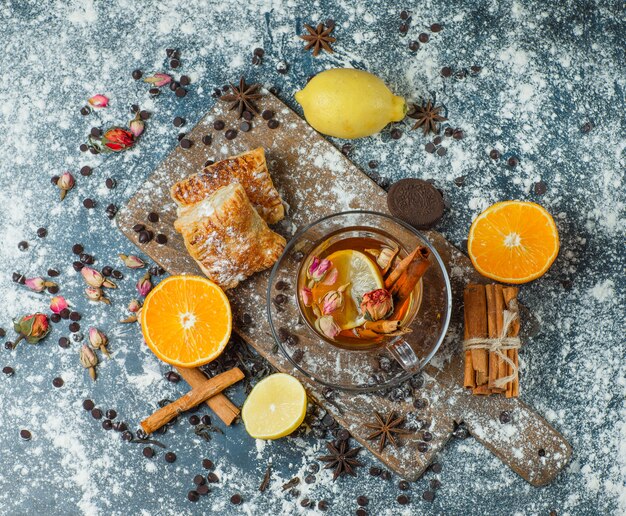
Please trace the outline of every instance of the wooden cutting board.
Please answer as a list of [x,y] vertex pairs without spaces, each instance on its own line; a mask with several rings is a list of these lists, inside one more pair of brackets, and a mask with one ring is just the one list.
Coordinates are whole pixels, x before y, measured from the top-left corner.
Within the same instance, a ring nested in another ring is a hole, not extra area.
[[[228,293],[232,303],[236,332],[278,370],[295,375],[307,386],[309,393],[360,443],[391,469],[408,480],[415,480],[423,473],[452,435],[454,424],[464,422],[473,436],[528,482],[536,486],[548,484],[566,465],[571,455],[571,448],[567,441],[540,416],[518,399],[472,396],[462,388],[463,360],[461,352],[463,287],[470,282],[485,282],[474,270],[468,258],[451,245],[440,233],[424,232],[437,249],[447,267],[453,286],[453,315],[446,343],[424,371],[426,382],[419,394],[428,401],[427,408],[417,410],[409,402],[394,402],[376,393],[360,394],[337,392],[332,405],[325,400],[322,387],[309,381],[297,372],[275,346],[266,316],[265,300],[269,271],[256,275]],[[272,110],[280,124],[277,129],[270,129],[261,117],[256,117],[249,132],[238,131],[236,139],[226,140],[224,131],[213,130],[213,122],[218,119],[226,122],[226,129],[240,127],[235,114],[220,102],[186,135],[194,144],[187,150],[177,146],[116,217],[120,230],[146,254],[172,274],[201,274],[196,264],[187,254],[181,236],[174,231],[175,205],[168,194],[170,186],[185,177],[200,170],[208,159],[216,161],[259,146],[265,147],[269,170],[287,206],[287,217],[276,229],[288,237],[301,227],[323,216],[353,209],[366,209],[387,213],[386,193],[357,168],[331,144],[273,95],[266,92],[257,107]],[[369,432],[364,423],[373,422],[373,409],[385,414],[392,410],[399,414],[415,412],[432,436],[428,450],[422,454],[417,447],[423,437],[422,431],[403,439],[400,448],[389,446],[380,454],[375,443],[366,439]],[[164,233],[169,238],[166,246],[155,243],[140,244],[132,226],[140,222],[158,233]],[[160,213],[160,221],[154,225],[147,221],[147,214],[152,211]],[[508,410],[513,421],[502,425],[498,416]],[[252,325],[239,324],[244,312],[252,317]],[[204,145],[201,138],[212,134],[212,144]]]

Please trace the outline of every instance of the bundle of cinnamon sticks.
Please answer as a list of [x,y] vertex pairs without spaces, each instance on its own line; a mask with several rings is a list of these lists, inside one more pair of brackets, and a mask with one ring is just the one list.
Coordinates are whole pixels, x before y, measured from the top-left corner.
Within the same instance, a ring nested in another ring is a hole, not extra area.
[[520,323],[517,299],[518,287],[505,287],[499,284],[482,285],[478,284],[470,284],[464,290],[465,352],[464,387],[472,390],[473,394],[480,395],[503,394],[507,397],[517,397],[519,393],[518,355]]

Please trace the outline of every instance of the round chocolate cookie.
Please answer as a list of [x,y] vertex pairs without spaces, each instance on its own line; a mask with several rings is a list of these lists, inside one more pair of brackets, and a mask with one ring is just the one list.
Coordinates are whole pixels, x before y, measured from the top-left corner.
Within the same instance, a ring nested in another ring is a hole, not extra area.
[[444,202],[442,194],[430,183],[426,181],[418,179],[402,179],[391,186],[388,193],[387,199],[388,207],[392,215],[404,221],[418,229],[426,229],[430,228],[439,221],[443,214],[444,210]]

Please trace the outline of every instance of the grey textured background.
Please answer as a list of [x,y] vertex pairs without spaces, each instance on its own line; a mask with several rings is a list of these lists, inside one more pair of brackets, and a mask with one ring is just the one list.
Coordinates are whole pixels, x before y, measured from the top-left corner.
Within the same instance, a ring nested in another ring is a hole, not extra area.
[[[213,103],[212,89],[242,75],[280,89],[279,97],[295,108],[293,96],[311,74],[333,66],[355,66],[379,74],[395,92],[413,100],[434,97],[445,106],[451,126],[464,129],[466,139],[450,142],[447,156],[439,159],[424,152],[425,137],[406,126],[401,140],[390,140],[388,133],[357,141],[351,157],[366,172],[395,180],[401,177],[433,178],[451,205],[439,227],[454,244],[462,246],[472,219],[490,203],[509,198],[540,201],[556,216],[563,250],[547,276],[522,288],[521,297],[541,323],[541,331],[523,350],[522,398],[543,413],[574,444],[574,461],[550,487],[533,489],[472,440],[451,442],[442,457],[441,487],[432,505],[420,499],[433,473],[411,485],[411,504],[403,508],[396,503],[398,478],[385,482],[360,471],[359,477],[330,484],[324,471],[306,492],[307,498],[329,500],[333,514],[354,514],[356,495],[368,494],[370,514],[422,513],[451,514],[623,514],[626,509],[626,456],[622,442],[626,439],[624,309],[624,151],[625,22],[623,2],[460,1],[407,3],[327,1],[323,2],[91,2],[4,2],[0,9],[0,39],[4,49],[0,65],[0,199],[4,216],[0,222],[0,297],[4,299],[0,325],[9,331],[12,316],[46,308],[48,296],[29,293],[10,282],[14,269],[32,277],[58,266],[62,292],[83,315],[82,327],[95,324],[111,335],[113,359],[102,365],[95,385],[78,365],[76,342],[66,351],[55,344],[68,330],[63,322],[36,348],[23,343],[16,351],[0,350],[0,364],[15,367],[15,376],[0,378],[0,512],[7,514],[169,514],[234,511],[227,500],[239,491],[247,502],[236,510],[248,514],[304,512],[295,500],[282,493],[279,485],[304,469],[319,452],[322,442],[310,437],[285,439],[258,450],[240,425],[206,442],[194,437],[185,419],[159,438],[179,456],[176,464],[166,465],[160,451],[149,467],[139,445],[123,443],[115,432],[106,432],[79,405],[88,396],[104,408],[112,407],[133,427],[162,398],[180,396],[186,386],[170,384],[160,377],[168,368],[154,359],[142,344],[138,329],[115,337],[139,272],[126,274],[109,307],[88,305],[83,298],[81,277],[71,271],[71,244],[81,242],[103,264],[119,265],[116,254],[132,248],[103,214],[107,203],[122,204],[177,142],[173,116],[184,116],[191,127]],[[132,102],[154,112],[144,136],[134,151],[107,159],[80,154],[78,147],[91,127],[125,123]],[[181,100],[168,93],[150,101],[145,84],[131,80],[131,70],[166,71],[166,47],[181,49],[181,70],[194,78],[187,97]],[[316,58],[302,51],[302,24],[328,19],[337,20],[335,55]],[[195,506],[185,496],[204,456],[215,459],[222,483]],[[61,205],[49,177],[71,169],[79,183]],[[110,107],[83,118],[78,112],[88,97],[103,92],[112,99]],[[414,54],[407,43],[437,21],[445,27]],[[440,67],[465,68],[483,66],[477,77],[441,79]],[[493,146],[521,160],[514,170],[487,158]],[[269,491],[260,495],[256,489],[271,456],[276,476]],[[398,32],[402,7],[412,11],[408,36]],[[261,66],[251,65],[252,50],[261,45],[267,53]],[[531,188],[541,178],[547,185],[547,194],[538,197]],[[80,204],[87,195],[97,199],[97,208],[88,212]],[[83,164],[98,166],[90,179],[77,174]],[[25,443],[18,438],[19,428],[30,428],[34,439]],[[108,192],[102,184],[109,175],[117,178],[118,188]],[[49,237],[39,240],[34,233],[39,226],[48,227]],[[66,379],[62,390],[50,386],[55,375]],[[288,62],[288,74],[276,73],[278,61]],[[16,250],[20,239],[31,242],[27,253]],[[579,130],[588,120],[595,126],[588,135]],[[242,390],[234,390],[234,399],[243,402]],[[372,159],[380,164],[374,172],[367,165]],[[461,188],[452,180],[465,175]],[[375,460],[362,454],[368,467]]]

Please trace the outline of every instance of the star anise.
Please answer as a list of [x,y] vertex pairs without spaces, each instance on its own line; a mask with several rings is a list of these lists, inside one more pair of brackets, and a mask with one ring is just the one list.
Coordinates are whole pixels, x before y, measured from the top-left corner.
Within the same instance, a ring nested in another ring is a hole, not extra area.
[[435,134],[439,132],[439,123],[448,120],[439,113],[443,108],[440,106],[435,107],[429,99],[426,105],[413,105],[413,109],[406,115],[416,120],[416,122],[413,128],[414,130],[422,126],[424,136],[431,132]]
[[395,417],[395,413],[391,412],[385,419],[378,412],[374,412],[376,419],[376,424],[365,423],[364,426],[373,430],[375,430],[366,438],[369,440],[379,438],[379,452],[382,452],[388,442],[390,442],[397,447],[395,435],[403,435],[410,434],[412,431],[399,427],[404,423],[405,419],[404,417]]
[[229,110],[237,110],[237,114],[240,119],[244,111],[254,112],[259,115],[259,111],[253,101],[260,99],[263,96],[257,92],[261,85],[257,84],[247,85],[243,76],[241,78],[238,87],[231,83],[230,88],[231,92],[220,97],[220,100],[232,103]]
[[316,56],[323,50],[333,54],[333,49],[331,48],[330,43],[334,43],[337,39],[329,35],[334,29],[334,25],[330,27],[325,27],[324,23],[319,23],[316,28],[304,23],[304,26],[310,34],[301,35],[300,38],[307,42],[303,50],[308,50],[313,49],[313,55]]
[[339,477],[346,475],[356,476],[355,468],[364,465],[355,458],[362,448],[360,447],[350,448],[347,440],[340,441],[338,448],[333,442],[325,443],[330,454],[325,456],[319,457],[318,460],[327,463],[324,469],[334,468],[333,475],[333,482]]

